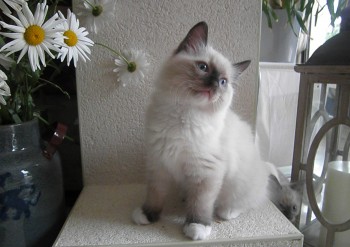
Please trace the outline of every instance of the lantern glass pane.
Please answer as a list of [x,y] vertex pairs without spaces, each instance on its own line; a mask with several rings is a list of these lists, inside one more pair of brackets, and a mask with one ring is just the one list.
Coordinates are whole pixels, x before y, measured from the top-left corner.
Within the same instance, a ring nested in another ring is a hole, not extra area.
[[[342,124],[335,124],[325,128],[319,128],[314,135],[314,137],[322,136],[321,141],[314,140],[310,145],[309,154],[315,152],[315,157],[312,163],[313,167],[312,180],[313,191],[317,206],[325,220],[332,224],[338,224],[343,223],[350,219],[350,161],[349,157],[350,137],[350,127]],[[321,226],[314,213],[311,206],[312,202],[308,196],[306,187],[308,182],[307,181],[304,188],[300,222],[301,229],[311,228],[317,226],[316,229],[318,232]]]
[[[313,89],[310,95],[308,105],[306,130],[304,140],[303,163],[308,165],[307,160],[310,154],[310,151],[314,150],[315,156],[313,162],[312,179],[313,193],[316,200],[317,207],[322,211],[326,177],[329,162],[340,160],[347,160],[349,156],[343,156],[344,145],[346,145],[346,138],[350,132],[349,127],[344,125],[332,126],[331,128],[325,129],[323,126],[330,121],[335,118],[337,114],[338,104],[337,88],[336,84],[324,83],[313,83]],[[305,187],[303,191],[302,210],[300,221],[300,225],[302,228],[315,223],[316,219],[315,214],[311,211],[310,201],[308,197],[305,182]],[[320,138],[319,141],[315,141],[316,134]],[[350,146],[350,136],[347,144]],[[305,177],[305,171],[302,177]],[[338,149],[341,145],[342,149]]]
[[[313,89],[310,95],[310,99],[307,116],[307,124],[306,128],[304,148],[302,161],[305,165],[307,158],[309,149],[312,142],[316,134],[323,125],[330,120],[336,115],[337,104],[336,93],[336,84],[323,83],[319,82],[313,84]],[[321,159],[324,155],[321,152]]]

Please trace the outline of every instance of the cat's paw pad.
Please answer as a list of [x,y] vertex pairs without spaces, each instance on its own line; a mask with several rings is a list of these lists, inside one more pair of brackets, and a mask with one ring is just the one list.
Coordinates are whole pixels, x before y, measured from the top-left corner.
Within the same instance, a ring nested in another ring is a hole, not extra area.
[[218,217],[224,220],[230,220],[238,217],[241,213],[242,212],[238,210],[226,209],[224,210],[217,210],[216,214],[217,214]]
[[150,224],[150,221],[148,220],[146,215],[144,214],[142,209],[141,208],[137,208],[133,211],[132,216],[132,220],[138,225],[145,225]]
[[203,240],[207,238],[210,234],[212,229],[211,226],[207,225],[208,226],[196,223],[191,223],[185,225],[183,230],[186,236],[194,240]]

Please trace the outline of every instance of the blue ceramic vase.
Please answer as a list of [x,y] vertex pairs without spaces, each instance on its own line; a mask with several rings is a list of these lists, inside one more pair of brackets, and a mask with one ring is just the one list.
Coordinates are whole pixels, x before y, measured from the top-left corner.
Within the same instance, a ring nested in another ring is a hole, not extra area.
[[51,246],[57,235],[64,219],[64,202],[63,183],[60,159],[57,153],[51,160],[44,157],[42,151],[43,145],[41,144],[38,123],[35,119],[21,124],[0,126],[0,246],[13,247],[18,247]]

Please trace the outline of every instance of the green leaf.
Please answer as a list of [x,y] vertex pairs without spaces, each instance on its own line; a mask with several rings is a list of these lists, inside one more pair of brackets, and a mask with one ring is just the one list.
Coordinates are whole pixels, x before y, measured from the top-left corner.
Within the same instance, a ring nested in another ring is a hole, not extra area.
[[336,18],[339,17],[343,9],[347,6],[348,2],[348,0],[339,0],[336,12],[335,11],[335,16]]
[[[294,17],[296,16],[295,3],[294,1],[284,1],[284,6],[287,13],[288,21],[289,24],[292,29],[294,34],[297,36],[299,36],[298,35],[294,28],[293,23]],[[301,25],[298,19],[298,23],[299,23],[301,27]]]
[[9,109],[9,113],[10,113],[15,124],[23,123],[22,122],[22,121],[18,114],[11,109]]
[[5,42],[2,36],[0,36],[0,42],[1,48],[5,43]]
[[306,23],[312,13],[313,8],[314,4],[314,2],[313,1],[309,1],[305,6],[303,10],[302,10],[304,14],[303,21]]
[[273,9],[268,2],[268,0],[263,0],[262,5],[262,10],[265,15],[267,19],[269,29],[270,28],[272,28],[272,20],[275,20],[273,21],[278,22],[278,17],[274,10]]
[[331,18],[331,25],[334,26],[334,23],[336,18],[334,8],[334,0],[327,0],[327,5]]
[[318,18],[319,13],[328,5],[325,5],[320,8],[320,6],[318,3],[317,9],[315,15],[315,23],[314,21],[315,24],[314,25],[316,26]]
[[[305,5],[306,0],[301,0],[299,4],[299,9],[300,11],[304,11]],[[310,1],[309,1],[308,4],[312,2]]]
[[297,11],[296,10],[295,15],[297,20],[300,26],[304,33],[308,33],[308,31],[306,27],[302,17],[300,13]]

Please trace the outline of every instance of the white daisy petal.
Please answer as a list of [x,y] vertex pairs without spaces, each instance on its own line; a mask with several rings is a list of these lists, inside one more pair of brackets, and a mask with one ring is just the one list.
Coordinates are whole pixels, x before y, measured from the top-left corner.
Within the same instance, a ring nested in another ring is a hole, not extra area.
[[72,52],[73,54],[73,61],[75,68],[77,65],[78,57],[81,56],[81,57],[85,63],[85,61],[86,61],[84,57],[85,56],[80,55],[80,53],[76,52]]
[[132,51],[122,55],[127,59],[129,63],[135,63],[136,67],[134,71],[129,71],[129,67],[127,62],[121,57],[119,57],[115,59],[115,63],[117,67],[112,71],[117,73],[117,80],[122,82],[123,87],[124,86],[130,83],[135,83],[143,79],[148,66],[149,65],[147,61],[146,56],[143,52],[135,50],[132,50]]
[[[6,14],[7,18],[8,17],[13,21],[14,21],[15,24],[19,26],[24,27],[23,24],[20,19],[16,18],[15,16]],[[21,12],[16,12],[19,13]]]
[[4,33],[0,32],[0,34],[4,36],[5,37],[7,37],[13,39],[17,39],[21,37],[22,36],[24,35],[20,33]]
[[45,56],[45,54],[42,48],[42,46],[35,46],[38,56],[40,59],[40,60],[44,67],[46,67]]
[[34,23],[34,17],[28,6],[28,4],[24,4],[22,8],[22,11],[18,11],[17,13],[19,18],[20,18],[21,22],[24,23],[24,21],[22,19],[24,18],[28,24],[24,26],[27,27],[28,25],[32,25],[37,23]]
[[3,22],[0,22],[1,25],[5,28],[10,30],[14,32],[24,32],[25,28],[21,26],[9,25]]
[[28,51],[28,57],[30,62],[31,68],[34,72],[37,68],[39,63],[38,60],[38,54],[36,52],[35,46],[29,46]]
[[[61,61],[67,59],[68,66],[73,58],[73,63],[76,68],[78,59],[81,58],[84,62],[89,58],[87,54],[91,54],[91,49],[87,46],[91,46],[95,43],[87,37],[88,32],[82,33],[78,30],[85,30],[85,28],[79,28],[79,22],[74,13],[72,13],[68,8],[67,15],[66,25],[62,25],[66,28],[63,32],[65,37],[58,37],[54,40],[58,41],[63,40],[64,44],[61,48],[58,57],[61,57]],[[60,13],[59,14],[60,16],[64,16]]]
[[[9,96],[11,95],[9,85],[8,87],[7,83],[4,81],[8,79],[7,78],[6,74],[1,70],[0,71],[0,104],[5,105],[6,105],[6,101],[4,97]],[[0,108],[1,110],[1,106]]]
[[[48,11],[48,7],[45,0],[43,2],[37,4],[34,15],[30,10],[27,3],[23,2],[22,5],[22,9],[17,11],[18,19],[10,15],[7,16],[14,21],[16,25],[9,25],[4,22],[0,22],[3,27],[13,32],[11,33],[2,33],[2,35],[11,39],[8,43],[1,47],[0,51],[6,52],[9,55],[20,50],[19,61],[27,52],[32,71],[33,70],[40,69],[40,62],[46,67],[45,57],[45,53],[54,58],[54,56],[51,51],[61,52],[57,46],[61,46],[62,43],[55,39],[59,36],[59,29],[55,28],[65,20],[60,19],[58,14],[54,15],[45,22],[46,16]],[[14,0],[18,2],[23,0]]]
[[50,43],[44,42],[43,42],[41,46],[49,56],[53,58],[55,57],[51,51],[52,50],[54,50],[58,52],[60,51],[59,48],[58,48]]
[[3,12],[5,14],[11,14],[11,11],[2,0],[0,2],[0,8]]
[[4,0],[11,8],[17,11],[19,11],[23,8],[20,6],[26,2],[24,1],[28,1],[26,0]]
[[[20,42],[18,41],[20,40],[16,39],[14,40],[13,40],[4,45],[0,50],[0,52],[1,52],[5,51],[4,52],[8,51],[12,52],[10,54],[14,53],[12,51],[12,50],[16,50],[14,52],[18,51],[18,50],[22,48],[17,46],[17,44]],[[13,49],[8,49],[8,47],[10,47]]]
[[97,16],[93,14],[93,9],[91,5],[86,3],[85,1],[80,1],[80,2],[76,7],[78,11],[77,10],[77,14],[81,19],[82,23],[92,32],[97,33],[99,28],[103,26],[105,22],[108,22],[109,18],[109,17],[114,15],[115,5],[116,1],[112,0],[106,0],[104,1],[100,0],[96,0],[92,2],[89,2],[95,7],[100,7],[101,13]]
[[6,80],[8,79],[6,74],[1,70],[0,71],[0,81],[1,81],[0,83],[2,83],[2,81]]
[[64,22],[65,21],[61,19],[57,19],[59,18],[58,14],[56,14],[54,15],[43,24],[42,27],[45,29],[49,29],[49,30],[53,28],[54,28],[59,25],[59,24]]
[[87,58],[89,61],[89,58],[81,48],[77,46],[76,49],[77,56],[76,57],[78,60],[78,57],[81,57],[85,63]]
[[[10,57],[5,56],[7,55],[1,54],[0,55],[0,65],[6,69],[7,70],[9,70],[13,63],[14,65],[15,61]],[[0,77],[1,79],[1,74]]]
[[38,25],[42,26],[44,22],[46,15],[48,11],[48,6],[46,4],[46,0],[44,0],[44,2],[40,4],[40,2],[37,6],[36,11],[34,17],[35,23]]
[[24,46],[22,49],[22,50],[18,58],[18,61],[20,61],[25,54],[26,54],[28,50],[28,46]]

